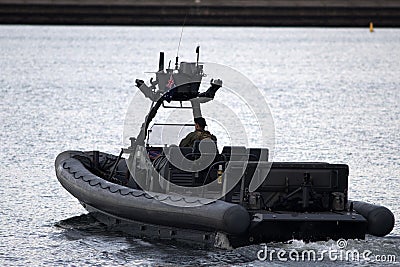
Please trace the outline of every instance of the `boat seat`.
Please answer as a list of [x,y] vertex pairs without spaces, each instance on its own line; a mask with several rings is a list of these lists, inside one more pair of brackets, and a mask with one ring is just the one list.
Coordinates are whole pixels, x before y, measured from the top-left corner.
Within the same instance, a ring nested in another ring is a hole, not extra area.
[[196,153],[200,154],[201,153],[215,153],[215,151],[218,155],[218,150],[217,143],[214,141],[210,139],[204,139],[202,140],[198,140],[194,141],[193,148],[193,152]]
[[216,142],[210,139],[205,139],[201,140],[196,140],[193,145],[193,153],[194,159],[198,159],[202,156],[203,160],[209,161],[213,161],[213,162],[218,158],[219,154],[217,144]]
[[242,146],[224,146],[221,155],[222,153],[222,155],[226,161],[243,161],[248,159],[248,153],[246,147]]
[[[162,169],[160,169],[160,174],[172,183],[183,186],[189,186],[201,185],[213,179],[216,179],[216,174],[217,170],[215,168],[210,171],[210,167],[219,157],[218,150],[215,142],[211,140],[205,139],[200,141],[196,141],[194,147],[170,147],[164,148],[164,153],[168,159]],[[203,161],[208,163],[208,167],[198,172],[192,171],[188,171],[195,165],[202,164]],[[196,161],[192,163],[191,161]]]

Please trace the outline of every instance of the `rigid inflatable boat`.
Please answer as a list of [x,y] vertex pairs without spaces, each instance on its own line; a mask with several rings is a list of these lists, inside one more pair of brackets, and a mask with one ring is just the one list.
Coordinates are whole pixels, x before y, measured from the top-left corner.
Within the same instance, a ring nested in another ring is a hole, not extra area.
[[[199,90],[201,81],[204,76],[202,63],[197,62],[189,63],[176,61],[175,69],[164,69],[164,56],[162,52],[156,78],[149,87],[141,80],[136,80],[137,87],[153,103],[137,137],[132,137],[129,148],[123,148],[118,156],[96,151],[64,151],[56,158],[55,165],[57,178],[63,187],[75,197],[90,214],[103,223],[138,237],[167,240],[175,240],[208,246],[237,247],[254,244],[295,239],[310,241],[334,239],[364,239],[366,234],[384,236],[390,233],[394,226],[394,217],[391,211],[384,207],[348,199],[348,166],[344,164],[331,164],[323,162],[269,162],[268,148],[249,148],[242,146],[225,146],[219,153],[215,141],[208,138],[195,141],[192,147],[180,147],[171,145],[157,146],[148,144],[148,135],[156,124],[152,122],[158,111],[165,103],[180,102],[175,108],[182,108],[182,102],[190,103],[194,118],[201,117],[201,105],[212,100],[222,85],[222,80],[211,80],[209,89],[200,94]],[[163,123],[163,128],[172,125]],[[174,125],[183,128],[186,124]]]

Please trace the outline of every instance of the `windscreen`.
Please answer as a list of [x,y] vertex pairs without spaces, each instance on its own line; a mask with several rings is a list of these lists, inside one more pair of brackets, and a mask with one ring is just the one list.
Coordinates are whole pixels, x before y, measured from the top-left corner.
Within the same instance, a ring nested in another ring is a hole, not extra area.
[[194,124],[167,124],[155,123],[149,128],[148,133],[148,145],[153,146],[175,145],[179,145],[180,141],[189,133],[195,130]]

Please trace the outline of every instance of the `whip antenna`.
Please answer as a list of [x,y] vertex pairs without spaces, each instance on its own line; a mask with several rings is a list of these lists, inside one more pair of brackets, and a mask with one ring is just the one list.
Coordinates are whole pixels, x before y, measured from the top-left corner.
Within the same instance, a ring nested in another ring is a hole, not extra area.
[[178,64],[179,52],[181,41],[182,39],[183,31],[185,24],[187,16],[187,13],[186,13],[182,27],[179,41],[178,46],[177,52],[175,65],[175,69],[178,69]]

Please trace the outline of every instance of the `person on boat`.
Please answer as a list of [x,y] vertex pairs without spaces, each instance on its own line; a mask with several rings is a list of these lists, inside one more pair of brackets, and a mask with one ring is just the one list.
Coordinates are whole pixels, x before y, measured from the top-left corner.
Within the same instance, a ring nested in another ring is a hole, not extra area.
[[207,126],[206,121],[203,117],[199,117],[194,119],[195,125],[195,131],[190,133],[183,139],[181,141],[179,145],[181,147],[192,147],[197,140],[210,139],[214,141],[215,142],[217,142],[217,138],[212,134],[209,131],[205,130],[205,126]]
[[[195,125],[195,131],[188,134],[185,138],[180,141],[179,147],[193,147],[196,141],[200,141],[205,139],[209,139],[212,140],[216,145],[217,139],[213,134],[212,134],[208,131],[205,130],[205,126],[207,126],[205,119],[202,117],[198,117],[194,119]],[[154,167],[157,172],[160,172],[165,168],[167,161],[168,163],[168,159],[164,153],[161,153],[159,156],[154,159],[153,164]],[[173,145],[170,146],[173,147]]]

